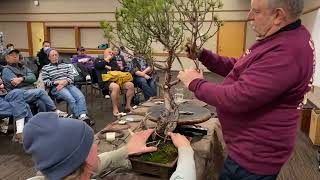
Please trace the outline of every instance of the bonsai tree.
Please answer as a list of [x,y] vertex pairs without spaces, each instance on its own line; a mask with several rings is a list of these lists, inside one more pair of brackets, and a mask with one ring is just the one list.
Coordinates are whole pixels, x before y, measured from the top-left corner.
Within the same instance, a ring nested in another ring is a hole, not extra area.
[[[186,42],[190,43],[193,47],[188,50],[194,53],[198,53],[197,49],[201,48],[209,39],[215,35],[222,23],[215,15],[215,9],[223,7],[221,0],[119,0],[121,7],[117,9],[115,15],[116,23],[114,28],[110,23],[105,21],[100,23],[103,29],[105,38],[112,44],[120,43],[124,45],[153,64],[157,68],[165,72],[165,78],[162,86],[164,97],[164,110],[161,114],[155,133],[164,138],[168,131],[174,130],[179,115],[178,106],[174,101],[170,89],[180,81],[173,80],[171,70],[174,60],[177,60],[183,69],[183,65],[179,56],[180,52],[184,49]],[[168,54],[166,60],[161,63],[154,60],[151,55],[151,46],[152,42],[160,43]],[[194,61],[196,68],[199,69],[199,61],[195,57]],[[204,24],[209,21],[209,26],[205,28]]]

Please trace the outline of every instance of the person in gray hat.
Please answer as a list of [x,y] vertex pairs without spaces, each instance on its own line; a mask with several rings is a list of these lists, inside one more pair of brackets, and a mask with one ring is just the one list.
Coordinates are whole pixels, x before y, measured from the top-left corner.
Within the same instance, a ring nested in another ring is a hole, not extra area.
[[[97,150],[97,146],[94,142],[94,134],[92,129],[82,121],[60,118],[54,113],[39,113],[31,119],[25,127],[24,132],[24,148],[26,152],[31,154],[36,164],[36,168],[43,174],[27,179],[30,180],[42,180],[46,179],[51,180],[66,179],[71,180],[88,180],[106,170],[122,167],[123,168],[130,168],[130,163],[127,157],[133,155],[156,151],[157,147],[147,147],[146,142],[149,136],[153,133],[154,129],[138,132],[133,134],[127,145],[124,146],[119,149],[109,152],[105,152],[98,155]],[[179,156],[177,169],[170,179],[182,179],[195,180],[195,165],[193,157],[193,151],[188,140],[183,135],[171,133],[170,135],[175,145],[178,149]]]
[[25,65],[20,62],[19,57],[20,52],[16,49],[7,49],[4,54],[5,54],[5,58],[7,62],[7,64],[2,71],[2,78],[4,82],[6,88],[10,91],[14,89],[19,89],[23,90],[24,99],[28,103],[36,105],[39,112],[44,112],[53,111],[57,113],[61,116],[67,116],[67,113],[58,110],[56,106],[45,90],[36,88],[34,84],[37,80],[35,74]]
[[18,89],[13,90],[9,92],[6,89],[1,78],[0,79],[0,115],[1,117],[5,117],[12,116],[15,122],[16,128],[15,136],[14,134],[12,141],[22,143],[22,134],[25,122],[32,117],[32,114],[29,106],[25,101],[23,95],[23,91]]

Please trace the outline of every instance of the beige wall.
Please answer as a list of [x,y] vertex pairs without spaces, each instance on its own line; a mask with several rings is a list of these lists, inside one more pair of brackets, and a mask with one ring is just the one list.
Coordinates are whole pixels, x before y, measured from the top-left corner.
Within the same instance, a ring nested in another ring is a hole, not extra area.
[[[117,0],[57,0],[52,1],[50,0],[39,0],[40,4],[37,8],[33,3],[33,0],[0,0],[0,21],[3,25],[2,27],[6,27],[6,22],[25,23],[26,21],[37,22],[44,22],[46,26],[78,26],[82,27],[91,26],[99,26],[99,21],[102,20],[114,21],[114,11],[119,5]],[[250,6],[250,0],[223,0],[224,6],[217,14],[222,20],[243,20],[246,18],[247,12]],[[67,47],[75,47],[74,36],[69,30],[50,30],[50,36],[53,46],[60,46],[64,45]],[[91,48],[95,47],[100,43],[105,41],[101,34],[98,34],[102,31],[98,29],[81,29],[80,32],[81,42],[80,40],[81,45]],[[216,37],[214,37],[206,43],[205,47],[214,51],[216,50]],[[155,44],[153,46],[154,52],[162,52],[162,47]],[[23,48],[28,48],[27,38],[24,35],[23,42],[18,42],[23,44]],[[16,37],[11,35],[7,38],[14,38]],[[204,25],[208,26],[209,22]],[[0,31],[3,31],[1,27],[0,27]],[[19,33],[25,35],[26,33]],[[63,37],[67,35],[69,37]]]
[[[307,28],[310,32],[312,36],[315,45],[316,59],[316,65],[314,77],[314,85],[318,86],[319,88],[320,84],[320,27],[320,9],[317,10],[306,14],[304,14],[301,19],[303,23]],[[320,0],[306,0],[305,6],[305,10],[317,8],[318,7],[319,9],[320,5]]]
[[16,48],[28,49],[28,42],[27,23],[25,22],[0,22],[0,31],[4,33],[4,44],[12,43],[14,44]]
[[[114,20],[114,16],[113,13],[119,5],[118,0],[66,0],[40,0],[40,5],[37,7],[33,5],[33,0],[0,0],[0,21],[97,21],[106,19],[109,20]],[[235,20],[244,19],[246,16],[246,12],[229,12],[229,10],[245,10],[249,9],[250,1],[248,0],[223,0],[224,6],[222,10],[228,10],[228,12],[220,12],[219,14],[222,19]]]
[[316,65],[314,77],[314,85],[319,86],[320,86],[320,27],[320,9],[316,10],[318,11],[314,11],[306,14],[301,17],[303,23],[307,28],[310,32],[312,36],[315,45],[316,59]]
[[312,8],[319,7],[320,5],[320,0],[305,0],[305,10],[314,9]]

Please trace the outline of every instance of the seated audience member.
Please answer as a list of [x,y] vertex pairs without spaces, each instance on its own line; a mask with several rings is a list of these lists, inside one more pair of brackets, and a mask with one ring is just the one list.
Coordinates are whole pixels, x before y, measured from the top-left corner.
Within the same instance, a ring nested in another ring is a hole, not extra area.
[[77,64],[77,65],[81,70],[83,75],[87,81],[92,80],[93,83],[95,83],[97,82],[96,75],[94,67],[94,58],[91,56],[86,54],[86,50],[85,48],[81,46],[80,48],[77,48],[77,55],[73,56],[72,61],[73,64]]
[[116,70],[124,72],[128,72],[128,68],[123,55],[121,53],[120,49],[116,48],[115,48],[113,52],[113,56],[111,60],[112,61],[116,62],[117,66],[114,67]]
[[[6,45],[6,49],[15,49],[15,48],[14,44],[10,43],[9,43]],[[24,59],[23,58],[22,54],[19,54],[19,59],[20,61]]]
[[90,125],[94,125],[94,121],[90,120],[87,114],[87,110],[85,98],[81,91],[77,87],[73,85],[73,79],[74,79],[72,71],[70,64],[60,63],[59,60],[59,53],[54,49],[50,48],[46,50],[50,63],[42,68],[42,76],[45,86],[51,88],[51,93],[56,97],[65,100],[69,105],[72,113],[74,117],[80,120],[84,121]]
[[50,42],[48,41],[44,41],[42,44],[42,48],[40,50],[37,54],[37,56],[39,60],[39,71],[41,70],[43,66],[49,64],[50,62],[46,53],[46,51],[49,47],[50,49]]
[[133,75],[134,80],[133,81],[135,85],[142,89],[144,96],[145,101],[147,101],[150,97],[155,96],[156,96],[157,92],[156,85],[156,78],[158,77],[153,77],[152,72],[152,67],[147,64],[146,60],[142,58],[137,56],[132,61],[132,68],[131,72]]
[[[128,158],[129,155],[136,155],[156,151],[157,147],[147,147],[146,142],[149,136],[153,133],[152,129],[135,133],[132,136],[127,145],[113,151],[103,153],[98,155],[97,144],[94,144],[94,132],[89,126],[82,122],[71,119],[63,119],[52,113],[39,113],[30,120],[26,125],[23,133],[24,137],[23,145],[26,152],[31,154],[38,170],[43,174],[29,179],[30,180],[56,179],[89,180],[103,172],[117,168],[131,168]],[[183,136],[179,134],[169,133],[174,144],[178,149],[178,161],[176,170],[170,178],[172,180],[182,179],[189,180],[196,180],[196,175],[195,164],[193,155],[194,153],[189,141]]]
[[58,110],[54,103],[45,90],[41,89],[37,89],[34,84],[37,80],[35,74],[27,67],[20,62],[18,58],[19,56],[19,50],[15,49],[7,49],[5,53],[5,57],[7,64],[2,71],[2,77],[6,87],[9,91],[15,89],[19,89],[23,90],[24,99],[28,103],[36,105],[39,112],[44,112],[53,111],[57,112],[61,116],[68,116],[65,112]]
[[22,143],[22,134],[25,122],[26,121],[32,117],[32,114],[28,104],[25,101],[23,95],[23,91],[19,89],[15,89],[9,92],[6,90],[3,82],[1,78],[0,79],[0,116],[13,116],[14,122],[16,126],[16,130],[15,134],[13,138],[13,141],[17,142]]
[[6,46],[6,49],[14,49],[14,45],[12,43],[8,43]]
[[126,64],[124,60],[122,59],[118,59],[117,61],[117,56],[114,56],[113,50],[107,49],[104,52],[104,59],[97,59],[95,63],[95,68],[97,71],[98,78],[101,82],[99,83],[103,90],[107,91],[111,91],[111,95],[113,110],[113,115],[118,116],[119,111],[118,107],[120,92],[120,87],[124,87],[125,90],[126,88],[126,103],[125,110],[128,111],[132,111],[131,102],[132,99],[134,95],[134,87],[133,83],[128,81],[124,82],[122,86],[111,80],[103,82],[102,78],[102,74],[106,74],[110,71],[121,71],[125,72],[126,70]]

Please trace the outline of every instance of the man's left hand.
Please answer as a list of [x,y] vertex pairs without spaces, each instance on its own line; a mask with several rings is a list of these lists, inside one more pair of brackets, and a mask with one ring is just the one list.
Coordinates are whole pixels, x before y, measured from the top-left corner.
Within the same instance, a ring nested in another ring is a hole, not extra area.
[[203,72],[201,69],[200,72],[195,69],[187,69],[183,71],[180,71],[177,77],[179,79],[180,79],[183,84],[188,88],[190,83],[195,79],[203,79]]
[[157,150],[157,147],[149,146],[147,148],[146,143],[147,141],[150,136],[154,131],[154,129],[147,129],[149,130],[142,131],[135,133],[132,134],[132,136],[127,145],[128,151],[128,155],[137,155],[150,152],[153,152]]
[[13,86],[17,86],[23,81],[23,77],[16,77],[18,78],[13,78],[13,81],[12,79],[11,83]]

